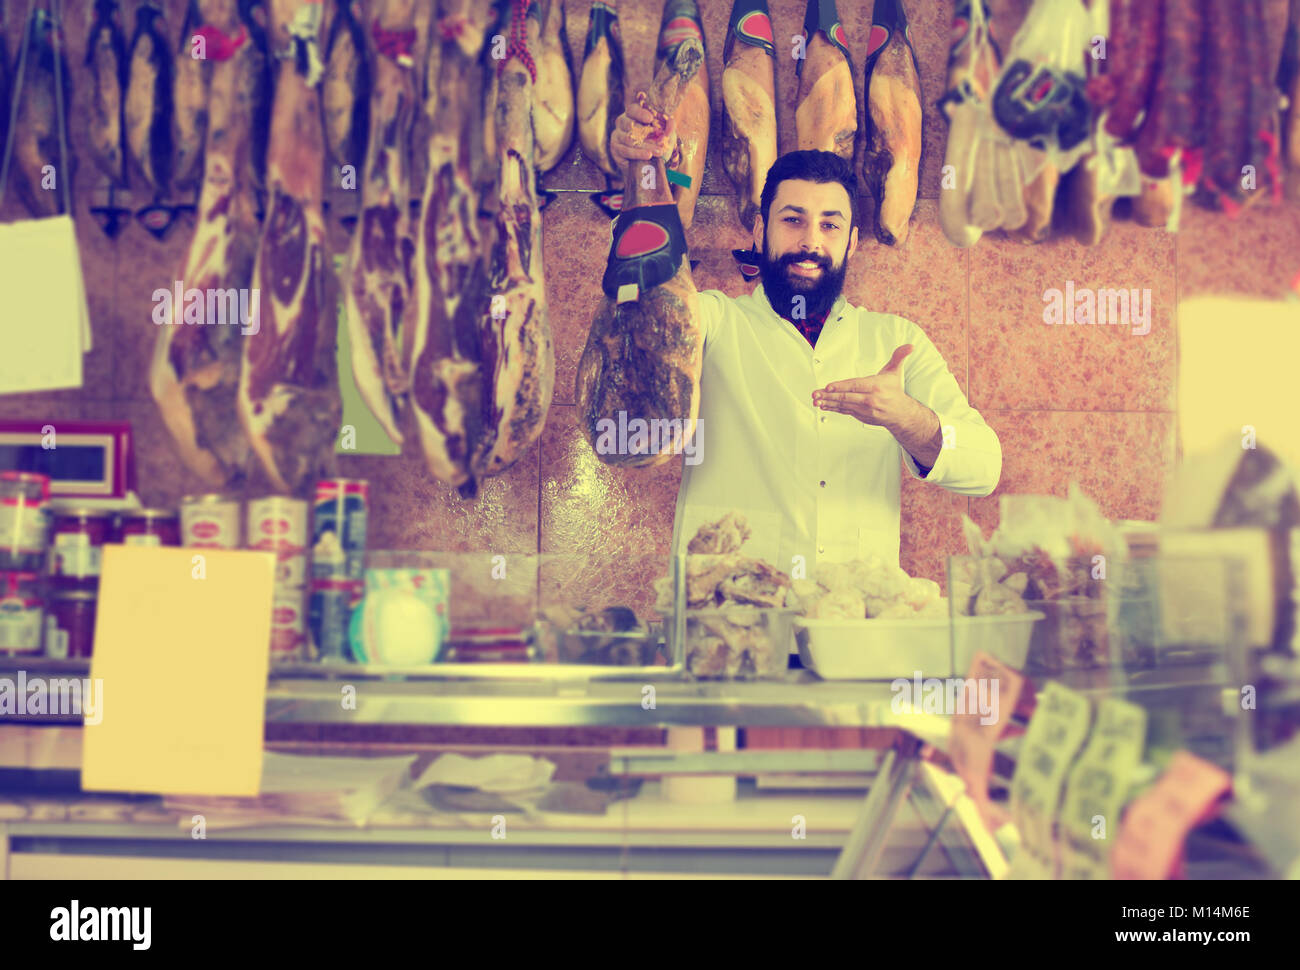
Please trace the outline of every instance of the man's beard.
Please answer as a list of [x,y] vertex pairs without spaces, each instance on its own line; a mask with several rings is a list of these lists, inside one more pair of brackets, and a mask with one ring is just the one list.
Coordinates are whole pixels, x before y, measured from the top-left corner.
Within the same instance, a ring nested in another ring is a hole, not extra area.
[[[847,270],[847,259],[843,260],[838,269],[834,269],[828,256],[811,257],[798,253],[789,253],[774,261],[769,259],[765,229],[760,271],[764,292],[776,313],[788,319],[792,318],[797,304],[794,298],[802,297],[804,302],[802,315],[804,319],[813,319],[828,313],[842,292]],[[822,271],[820,278],[814,279],[792,276],[789,269],[793,264],[810,258],[816,260]]]

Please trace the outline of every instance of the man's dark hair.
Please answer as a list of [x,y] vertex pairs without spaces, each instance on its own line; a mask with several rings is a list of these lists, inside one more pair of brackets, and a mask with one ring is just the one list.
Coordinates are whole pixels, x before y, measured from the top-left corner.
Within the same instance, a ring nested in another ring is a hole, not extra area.
[[850,230],[858,224],[857,212],[858,183],[851,164],[834,153],[817,150],[800,150],[784,154],[769,168],[761,197],[761,214],[766,228],[769,222],[769,212],[780,182],[792,179],[806,180],[818,183],[838,182],[846,189],[850,202]]

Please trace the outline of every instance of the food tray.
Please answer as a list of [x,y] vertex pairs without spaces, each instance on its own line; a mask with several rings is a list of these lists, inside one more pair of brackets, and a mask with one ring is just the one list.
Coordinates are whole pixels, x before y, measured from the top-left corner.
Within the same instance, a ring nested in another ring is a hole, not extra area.
[[961,676],[968,671],[975,653],[982,650],[1015,669],[1023,668],[1034,625],[1045,615],[1037,612],[981,617],[893,619],[831,620],[799,618],[794,621],[795,637],[803,665],[827,680],[889,680],[917,675],[940,677]]
[[674,654],[684,660],[686,669],[695,678],[703,680],[742,680],[783,679],[788,671],[793,623],[799,611],[787,608],[773,608],[739,605],[728,605],[717,608],[683,610],[684,648]]

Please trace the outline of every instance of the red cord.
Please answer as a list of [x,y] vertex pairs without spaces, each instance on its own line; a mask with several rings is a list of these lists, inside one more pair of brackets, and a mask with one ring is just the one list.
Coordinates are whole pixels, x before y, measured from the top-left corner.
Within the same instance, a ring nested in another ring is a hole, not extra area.
[[382,27],[376,17],[372,25],[372,35],[379,53],[403,66],[411,66],[413,49],[416,36],[416,29],[398,30],[388,30]]
[[505,56],[498,65],[497,70],[498,76],[503,73],[505,67],[512,57],[518,57],[528,70],[535,85],[537,80],[537,73],[535,63],[527,48],[526,33],[526,7],[529,0],[513,0],[513,9],[510,28],[510,41]]
[[247,28],[242,25],[238,34],[232,37],[225,34],[217,27],[210,25],[204,25],[196,30],[194,36],[204,37],[206,56],[209,60],[224,61],[230,59],[239,49],[247,39]]

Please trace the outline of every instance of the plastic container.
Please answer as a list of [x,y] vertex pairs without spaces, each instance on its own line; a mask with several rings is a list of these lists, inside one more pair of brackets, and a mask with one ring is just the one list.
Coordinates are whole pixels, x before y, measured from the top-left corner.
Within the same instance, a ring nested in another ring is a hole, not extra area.
[[687,671],[698,680],[741,680],[782,679],[787,675],[791,650],[793,623],[799,611],[793,609],[730,605],[713,609],[684,611],[685,633],[683,654]]
[[797,618],[793,624],[802,664],[828,680],[890,680],[917,675],[937,677],[963,676],[969,669],[974,654],[980,649],[1017,670],[1024,667],[1035,622],[1043,619],[1043,613],[1033,612],[984,617],[839,620]]

